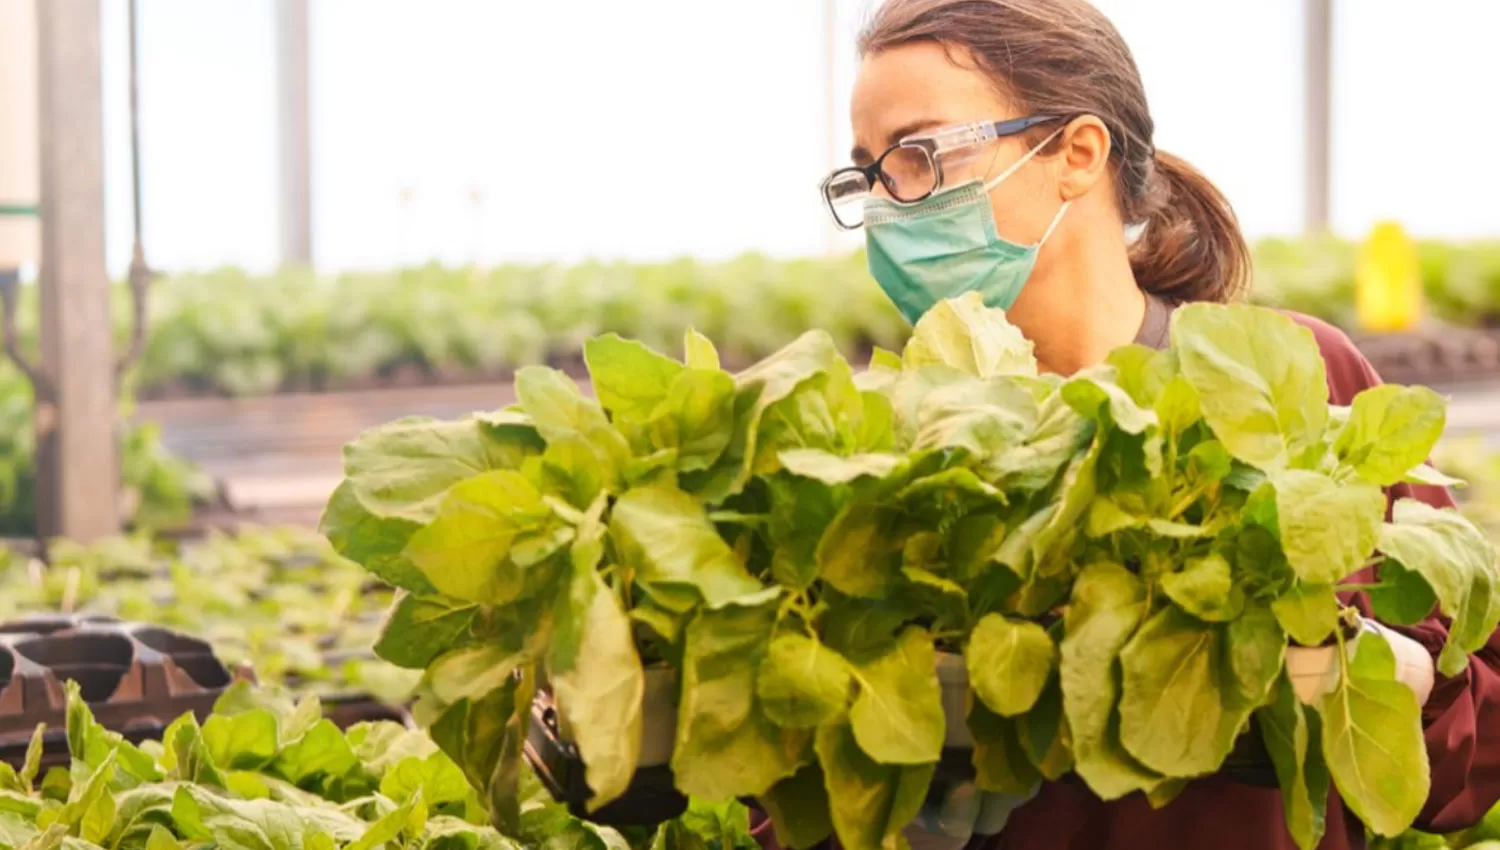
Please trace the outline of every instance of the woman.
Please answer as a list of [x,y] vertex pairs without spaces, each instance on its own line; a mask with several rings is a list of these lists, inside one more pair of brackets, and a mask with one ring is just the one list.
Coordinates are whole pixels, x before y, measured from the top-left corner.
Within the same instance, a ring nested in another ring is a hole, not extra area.
[[[1172,306],[1187,301],[1230,301],[1245,291],[1250,257],[1226,198],[1187,163],[1154,147],[1152,119],[1133,58],[1115,28],[1085,0],[889,0],[876,15],[859,43],[863,61],[852,103],[855,166],[835,172],[824,186],[829,206],[843,227],[865,229],[872,274],[912,322],[939,299],[977,290],[1032,339],[1042,367],[1063,375],[1097,363],[1113,348],[1135,341],[1163,347]],[[1126,850],[1133,848],[1292,848],[1277,792],[1214,777],[1194,782],[1170,805],[1154,811],[1140,793],[1106,804],[1075,782],[1045,783],[1031,800],[998,805],[976,806],[972,788],[948,789],[947,798],[907,830],[915,845],[960,846],[972,833],[996,833],[985,847]],[[1477,821],[1500,796],[1500,645],[1495,639],[1455,678],[1434,677],[1433,660],[1447,629],[1436,617],[1413,629],[1380,629],[1404,664],[1404,679],[1421,699],[1432,772],[1431,796],[1417,826],[1434,832],[1464,828]],[[1343,404],[1380,380],[1344,335],[1315,319],[1294,317],[1312,330],[1325,358],[1333,402]],[[1364,829],[1333,794],[1323,848],[1365,847]],[[1452,505],[1442,489],[1400,486],[1388,495]],[[766,823],[756,830],[767,846],[775,842]],[[976,825],[979,810],[1001,814]]]

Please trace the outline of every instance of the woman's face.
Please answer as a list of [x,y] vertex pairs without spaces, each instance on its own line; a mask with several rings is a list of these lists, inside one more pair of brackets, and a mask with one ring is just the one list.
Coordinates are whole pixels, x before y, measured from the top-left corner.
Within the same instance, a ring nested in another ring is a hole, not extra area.
[[[900,46],[868,55],[864,60],[853,93],[851,114],[855,144],[853,159],[857,165],[867,165],[900,139],[955,125],[1022,117],[965,54],[928,41]],[[1038,154],[989,192],[997,229],[1002,238],[1022,244],[1033,244],[1040,240],[1058,212],[1063,199],[1046,158]],[[943,157],[944,188],[998,175],[1028,152],[1027,141],[1013,136]]]

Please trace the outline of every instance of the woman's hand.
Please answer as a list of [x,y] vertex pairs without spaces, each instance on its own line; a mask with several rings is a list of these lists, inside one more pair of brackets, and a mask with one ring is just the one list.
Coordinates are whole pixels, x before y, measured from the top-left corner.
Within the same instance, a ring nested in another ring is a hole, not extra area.
[[1409,687],[1417,697],[1419,705],[1426,705],[1435,684],[1435,666],[1431,655],[1423,645],[1414,640],[1372,620],[1365,620],[1364,625],[1367,630],[1384,638],[1391,648],[1397,662],[1397,680]]
[[1035,796],[1039,786],[1026,795],[1013,795],[982,792],[971,781],[945,787],[935,787],[916,819],[905,829],[905,835],[913,850],[957,850],[967,844],[974,835],[991,836],[1000,833],[1014,810]]

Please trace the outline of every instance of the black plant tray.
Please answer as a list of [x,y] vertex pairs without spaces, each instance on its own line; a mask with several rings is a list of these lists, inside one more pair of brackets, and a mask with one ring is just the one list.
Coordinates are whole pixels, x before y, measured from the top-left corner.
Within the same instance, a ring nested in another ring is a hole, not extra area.
[[[36,726],[45,724],[43,765],[47,766],[67,764],[65,681],[76,681],[97,722],[135,742],[159,737],[173,720],[188,711],[205,720],[219,696],[236,679],[254,679],[248,670],[233,673],[216,658],[209,643],[159,626],[123,622],[94,615],[40,615],[0,624],[0,761],[21,765]],[[326,714],[341,728],[366,720],[406,721],[405,713],[367,698],[324,700]]]
[[670,766],[662,765],[638,769],[626,791],[621,797],[591,813],[587,811],[586,802],[592,794],[585,781],[585,767],[576,747],[561,738],[555,709],[549,694],[539,691],[534,700],[524,753],[542,783],[557,801],[566,805],[574,815],[609,826],[652,826],[676,818],[686,810],[688,800],[675,788]]

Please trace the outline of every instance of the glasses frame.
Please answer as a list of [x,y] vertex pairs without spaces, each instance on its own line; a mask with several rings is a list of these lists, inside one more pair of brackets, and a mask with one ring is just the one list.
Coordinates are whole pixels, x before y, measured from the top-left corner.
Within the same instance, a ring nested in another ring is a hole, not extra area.
[[[1059,115],[1041,115],[994,121],[978,122],[944,128],[926,134],[911,136],[898,141],[887,149],[868,166],[847,166],[834,171],[821,183],[821,193],[836,225],[847,232],[863,228],[863,222],[853,226],[845,225],[838,214],[829,189],[841,176],[861,174],[872,192],[876,185],[884,186],[896,202],[902,204],[917,204],[929,198],[945,185],[941,155],[1023,133],[1038,125],[1064,119]],[[934,186],[919,197],[908,200],[896,198],[895,191],[883,172],[883,164],[892,153],[903,148],[920,150],[926,157],[935,175]]]

